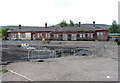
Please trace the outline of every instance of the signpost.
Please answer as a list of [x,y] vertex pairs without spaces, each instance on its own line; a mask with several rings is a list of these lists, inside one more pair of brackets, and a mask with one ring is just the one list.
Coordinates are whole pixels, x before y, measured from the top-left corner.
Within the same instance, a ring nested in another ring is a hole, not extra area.
[[23,48],[28,48],[29,46],[29,44],[27,43],[22,43],[21,46]]

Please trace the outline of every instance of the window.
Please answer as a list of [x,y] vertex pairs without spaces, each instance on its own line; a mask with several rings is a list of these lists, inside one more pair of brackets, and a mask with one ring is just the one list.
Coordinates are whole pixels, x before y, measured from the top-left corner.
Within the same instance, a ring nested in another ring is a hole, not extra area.
[[93,34],[91,34],[91,38],[93,38]]
[[80,34],[80,38],[85,38],[86,36],[85,35],[87,34]]
[[103,35],[103,32],[99,33],[102,35]]
[[83,34],[83,38],[85,38],[85,34]]
[[97,32],[97,35],[103,35],[103,32]]
[[97,35],[100,35],[100,32],[97,32]]
[[93,38],[93,34],[87,34],[88,39],[89,38]]
[[87,37],[90,38],[91,38],[91,34],[87,34]]
[[50,33],[46,33],[46,38],[50,38]]
[[77,36],[76,38],[77,35],[76,34],[72,34],[71,40],[77,40]]
[[82,36],[84,35],[80,34],[80,38],[82,38]]
[[54,38],[58,38],[58,34],[54,34]]
[[117,39],[114,37],[112,37],[112,39]]
[[25,33],[21,33],[20,36],[20,38],[25,38]]
[[38,33],[38,37],[41,38],[42,38],[42,33]]
[[13,33],[11,34],[12,38],[16,38],[17,34],[15,33]]

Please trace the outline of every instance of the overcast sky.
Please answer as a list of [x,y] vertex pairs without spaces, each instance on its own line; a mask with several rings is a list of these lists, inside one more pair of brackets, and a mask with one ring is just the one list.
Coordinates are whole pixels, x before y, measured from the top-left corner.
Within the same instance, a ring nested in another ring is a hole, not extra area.
[[112,24],[113,19],[114,20],[118,21],[118,4],[119,0],[0,0],[0,26],[13,25],[18,25],[20,24],[24,26],[44,26],[44,23],[47,22],[49,26],[50,25],[54,25],[64,20],[68,22],[71,20],[75,22],[76,23],[80,22],[83,23],[91,23],[94,21],[96,21],[97,24]]

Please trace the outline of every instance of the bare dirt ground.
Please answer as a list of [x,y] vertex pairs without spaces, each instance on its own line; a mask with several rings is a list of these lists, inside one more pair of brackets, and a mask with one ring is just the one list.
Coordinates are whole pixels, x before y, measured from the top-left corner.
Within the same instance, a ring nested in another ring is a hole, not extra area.
[[[5,66],[6,69],[11,70],[21,75],[21,76],[9,72],[2,74],[2,80],[5,81],[31,81],[29,80],[36,81],[118,81],[118,46],[113,42],[103,42],[85,41],[81,41],[67,42],[69,41],[62,42],[64,41],[58,42],[51,42],[51,44],[43,44],[42,42],[36,41],[36,44],[34,40],[33,42],[28,41],[29,44],[34,46],[39,49],[41,46],[45,46],[48,48],[53,49],[53,46],[55,46],[54,50],[55,49],[59,49],[62,48],[63,50],[67,49],[62,47],[66,47],[68,48],[75,47],[71,49],[74,49],[80,47],[87,49],[92,51],[92,55],[88,56],[71,56],[68,52],[67,56],[63,56],[58,58],[50,59],[48,59],[43,62],[35,62],[21,61],[20,58],[21,58],[20,56],[21,54],[23,58],[24,57],[26,56],[26,51],[20,48],[15,46],[16,50],[14,53],[10,51],[8,53],[9,49],[11,48],[7,46],[11,45],[18,45],[22,43],[23,41],[16,42],[18,41],[10,42],[7,41],[3,43],[3,49],[7,49],[7,51],[3,51],[7,53],[1,56],[7,56],[3,58],[6,58],[8,55],[9,59],[4,59],[4,61],[10,60],[14,62]],[[12,56],[17,58],[12,58],[12,60],[9,56],[9,53],[11,57],[13,53],[14,55],[15,56]],[[19,48],[25,52],[23,52],[21,53],[17,48]],[[16,56],[17,50],[18,52],[18,54]],[[26,77],[30,79],[23,78]],[[17,63],[16,60],[19,60]],[[5,48],[4,46],[6,45],[7,45]],[[50,47],[47,47],[48,46]]]

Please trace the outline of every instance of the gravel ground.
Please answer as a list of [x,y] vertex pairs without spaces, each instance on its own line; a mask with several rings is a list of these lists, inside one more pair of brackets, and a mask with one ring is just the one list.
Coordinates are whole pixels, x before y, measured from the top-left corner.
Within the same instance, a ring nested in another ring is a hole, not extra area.
[[[2,82],[3,81],[29,81],[25,79],[10,72],[6,73],[4,73],[2,78]],[[11,79],[12,80],[10,80],[10,79]]]
[[[16,72],[24,76],[25,76],[34,81],[117,81],[118,79],[118,47],[115,42],[108,42],[80,41],[53,41],[49,43],[51,44],[40,42],[42,41],[4,41],[2,44],[2,60],[3,62],[10,61],[15,63],[8,64],[5,68]],[[53,59],[47,59],[46,61],[42,62],[29,62],[21,60],[21,58],[28,56],[27,55],[28,50],[24,49],[18,46],[22,43],[29,43],[30,45],[31,46],[36,48],[39,49],[45,48],[55,50],[61,50],[61,48],[64,56],[65,54],[63,53],[67,52],[66,56],[65,58],[65,56]],[[92,55],[90,56],[69,56],[69,52],[68,49],[77,49],[80,48],[92,51]],[[3,81],[27,81],[27,80],[10,72],[3,74]],[[110,78],[107,78],[107,76],[110,76]]]
[[[77,56],[70,56],[66,57],[56,58],[56,59],[43,62],[21,62],[13,63],[7,66],[6,68],[14,71],[33,80],[34,81],[117,81],[118,79],[118,62],[116,60],[108,58],[99,57],[95,57],[89,56],[91,57],[81,56],[83,57]],[[21,79],[21,77],[16,76],[15,78],[13,74],[7,73],[5,73],[7,74],[3,75],[3,80],[8,81],[13,81],[18,80],[23,81],[26,79]],[[10,77],[8,76],[13,76],[14,78]],[[107,76],[110,76],[110,78],[107,78]]]

